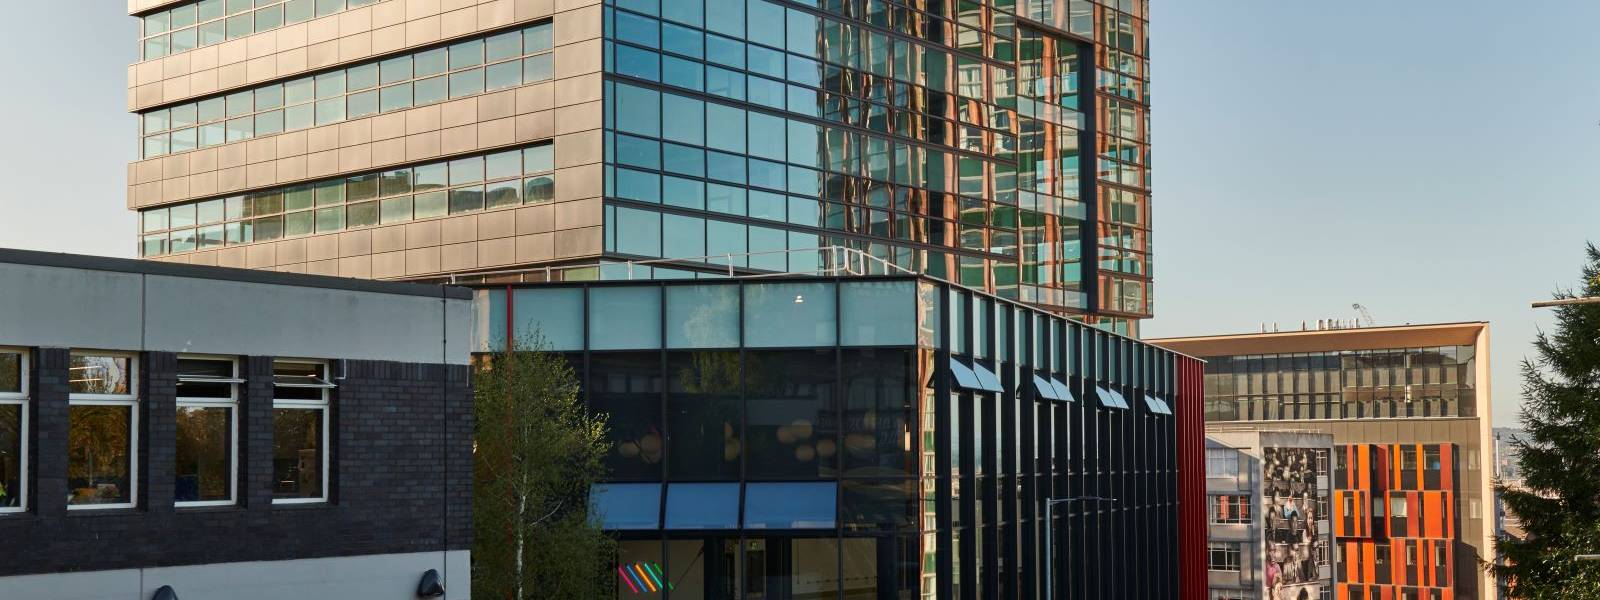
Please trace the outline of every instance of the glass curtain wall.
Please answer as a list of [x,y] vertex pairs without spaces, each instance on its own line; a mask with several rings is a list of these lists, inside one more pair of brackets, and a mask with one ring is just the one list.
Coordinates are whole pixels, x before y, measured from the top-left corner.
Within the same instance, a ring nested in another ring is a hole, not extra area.
[[[904,268],[1000,295],[1077,312],[1103,309],[1136,317],[1148,311],[1148,206],[1143,70],[1143,0],[1076,5],[1088,19],[1073,29],[1005,0],[892,3],[884,0],[828,2],[806,6],[761,0],[609,0],[605,9],[605,163],[607,253],[627,259],[757,253],[734,266],[753,270],[809,272],[819,258],[804,251],[821,246],[850,246]],[[1100,260],[1084,260],[1084,237],[1098,213]],[[1079,174],[1097,168],[1108,200],[1097,214],[1095,179],[1085,185]],[[1097,295],[1092,267],[1116,272]],[[1019,16],[1061,29],[1061,35],[1019,25]]]
[[[933,598],[1038,597],[1055,572],[1057,598],[1168,598],[1176,588],[1175,556],[1168,557],[1176,526],[1173,430],[1172,399],[1172,354],[1026,307],[929,280],[909,278],[607,283],[481,288],[478,352],[492,351],[537,329],[581,373],[589,406],[611,416],[610,480],[592,490],[592,514],[622,539],[615,567],[619,598]],[[1052,532],[1043,527],[1044,502],[1058,498]],[[1054,539],[1054,569],[1043,562],[1046,539]],[[1100,399],[1101,388],[1127,400],[1116,405]]]

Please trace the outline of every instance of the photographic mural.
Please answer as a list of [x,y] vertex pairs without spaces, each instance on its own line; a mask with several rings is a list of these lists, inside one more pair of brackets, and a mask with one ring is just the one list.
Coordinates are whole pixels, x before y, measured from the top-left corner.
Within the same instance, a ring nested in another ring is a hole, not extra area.
[[1327,556],[1328,549],[1317,547],[1328,542],[1318,536],[1317,521],[1328,517],[1320,513],[1327,504],[1318,484],[1319,469],[1326,470],[1327,459],[1317,460],[1320,452],[1325,458],[1327,450],[1307,448],[1265,448],[1263,452],[1263,511],[1266,552],[1265,577],[1265,599],[1270,600],[1319,600],[1327,582],[1320,578],[1318,562]]

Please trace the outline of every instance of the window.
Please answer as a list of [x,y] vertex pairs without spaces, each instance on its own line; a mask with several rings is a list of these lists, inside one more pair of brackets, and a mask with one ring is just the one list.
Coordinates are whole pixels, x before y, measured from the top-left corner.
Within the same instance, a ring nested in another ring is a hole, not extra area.
[[1252,519],[1251,502],[1249,495],[1211,495],[1210,500],[1210,508],[1211,522],[1225,524],[1250,523]]
[[237,479],[237,418],[238,386],[242,381],[238,376],[236,360],[219,358],[179,357],[177,364],[177,388],[175,442],[175,478],[174,497],[178,506],[228,505],[235,502],[235,483]]
[[29,366],[27,353],[23,350],[0,348],[0,513],[26,511],[27,485],[27,412]]
[[[306,235],[431,218],[455,212],[508,207],[554,201],[553,145],[540,144],[470,157],[255,191],[247,195],[187,203],[143,212],[141,232],[156,232],[141,238],[141,256],[153,256]],[[195,231],[197,214],[200,225],[208,225]],[[468,175],[468,165],[477,165]]]
[[327,378],[327,364],[318,362],[278,361],[274,365],[274,392],[273,415],[274,437],[273,463],[274,481],[273,494],[275,503],[323,502],[327,500],[329,454],[328,441],[330,390],[336,387]]
[[1206,453],[1207,468],[1206,469],[1207,477],[1219,478],[1224,477],[1236,477],[1239,473],[1238,451],[1230,448],[1207,448]]
[[[552,78],[551,22],[487,36],[489,55],[485,61],[485,38],[473,39],[450,46],[367,63],[280,83],[271,83],[216,97],[141,113],[139,119],[144,159],[167,154],[389,112],[484,93],[486,83],[490,92],[547,80]],[[162,55],[168,34],[162,33],[145,42],[160,42],[150,50]],[[245,13],[239,23],[248,30],[250,15]],[[258,10],[256,31],[261,31],[261,14]],[[193,29],[184,30],[190,34],[181,40],[193,40]],[[208,39],[202,33],[202,44],[216,43]],[[228,19],[230,29],[236,21]]]
[[1403,496],[1390,497],[1390,516],[1394,518],[1406,518],[1408,515],[1408,499]]
[[1209,542],[1208,547],[1208,570],[1236,572],[1241,571],[1242,557],[1242,551],[1241,544],[1237,542]]
[[69,364],[68,509],[135,507],[136,490],[137,404],[135,373],[138,361],[134,356],[123,354],[73,352]]

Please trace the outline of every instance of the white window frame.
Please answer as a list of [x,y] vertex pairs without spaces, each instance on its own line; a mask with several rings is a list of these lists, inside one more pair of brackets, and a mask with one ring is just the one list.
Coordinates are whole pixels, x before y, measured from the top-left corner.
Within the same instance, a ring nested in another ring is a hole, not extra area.
[[329,501],[331,448],[329,444],[330,436],[330,426],[331,392],[336,386],[328,380],[318,380],[312,383],[293,385],[285,385],[281,387],[316,388],[321,389],[321,400],[277,399],[276,390],[281,386],[276,380],[276,365],[281,364],[309,364],[322,366],[324,375],[331,375],[331,361],[306,359],[276,359],[274,363],[274,392],[273,409],[315,409],[321,413],[321,476],[320,497],[297,498],[273,498],[273,504],[302,504],[325,503]]
[[[230,506],[236,504],[239,478],[239,385],[245,382],[239,376],[239,362],[236,357],[212,355],[179,355],[178,360],[204,360],[230,363],[232,377],[219,379],[211,378],[190,378],[189,381],[202,382],[225,383],[229,385],[230,393],[228,399],[211,398],[193,398],[177,397],[175,411],[184,408],[223,408],[229,410],[229,424],[230,432],[228,453],[230,464],[227,500],[174,501],[174,505],[181,508],[217,506]],[[181,382],[186,380],[180,373],[176,378]]]
[[[109,504],[71,504],[69,499],[67,510],[108,510],[134,508],[138,506],[139,483],[138,479],[139,457],[139,408],[140,402],[138,394],[140,361],[139,353],[123,351],[72,350],[70,356],[99,356],[129,359],[129,394],[101,394],[69,393],[69,429],[71,406],[120,406],[129,408],[130,417],[129,456],[129,502]],[[69,389],[71,377],[69,362]]]
[[[1243,561],[1242,556],[1243,546],[1241,542],[1225,541],[1208,542],[1207,561],[1208,572],[1242,572]],[[1225,557],[1235,557],[1233,568],[1225,568],[1229,565],[1215,565],[1211,560],[1213,552],[1222,552]],[[1224,568],[1216,568],[1220,566]]]
[[17,507],[0,507],[0,514],[23,513],[28,511],[29,471],[29,422],[30,404],[29,399],[30,353],[26,348],[10,347],[0,347],[0,353],[14,353],[20,356],[19,392],[0,392],[0,405],[18,406],[20,410],[20,434],[19,483],[17,492],[20,499]]

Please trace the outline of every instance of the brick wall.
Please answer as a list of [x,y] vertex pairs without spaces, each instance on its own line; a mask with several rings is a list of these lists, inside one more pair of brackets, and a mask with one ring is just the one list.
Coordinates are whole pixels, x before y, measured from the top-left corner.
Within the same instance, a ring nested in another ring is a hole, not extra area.
[[324,505],[272,505],[271,357],[246,357],[240,362],[246,383],[241,385],[238,502],[236,506],[174,509],[175,354],[143,352],[140,363],[138,508],[67,512],[67,373],[69,350],[45,347],[34,351],[30,384],[29,476],[31,483],[28,513],[0,515],[0,538],[19,542],[0,545],[0,576],[21,574],[465,549],[471,547],[472,401],[467,366],[359,361],[331,365],[339,386],[332,399],[330,501]]

